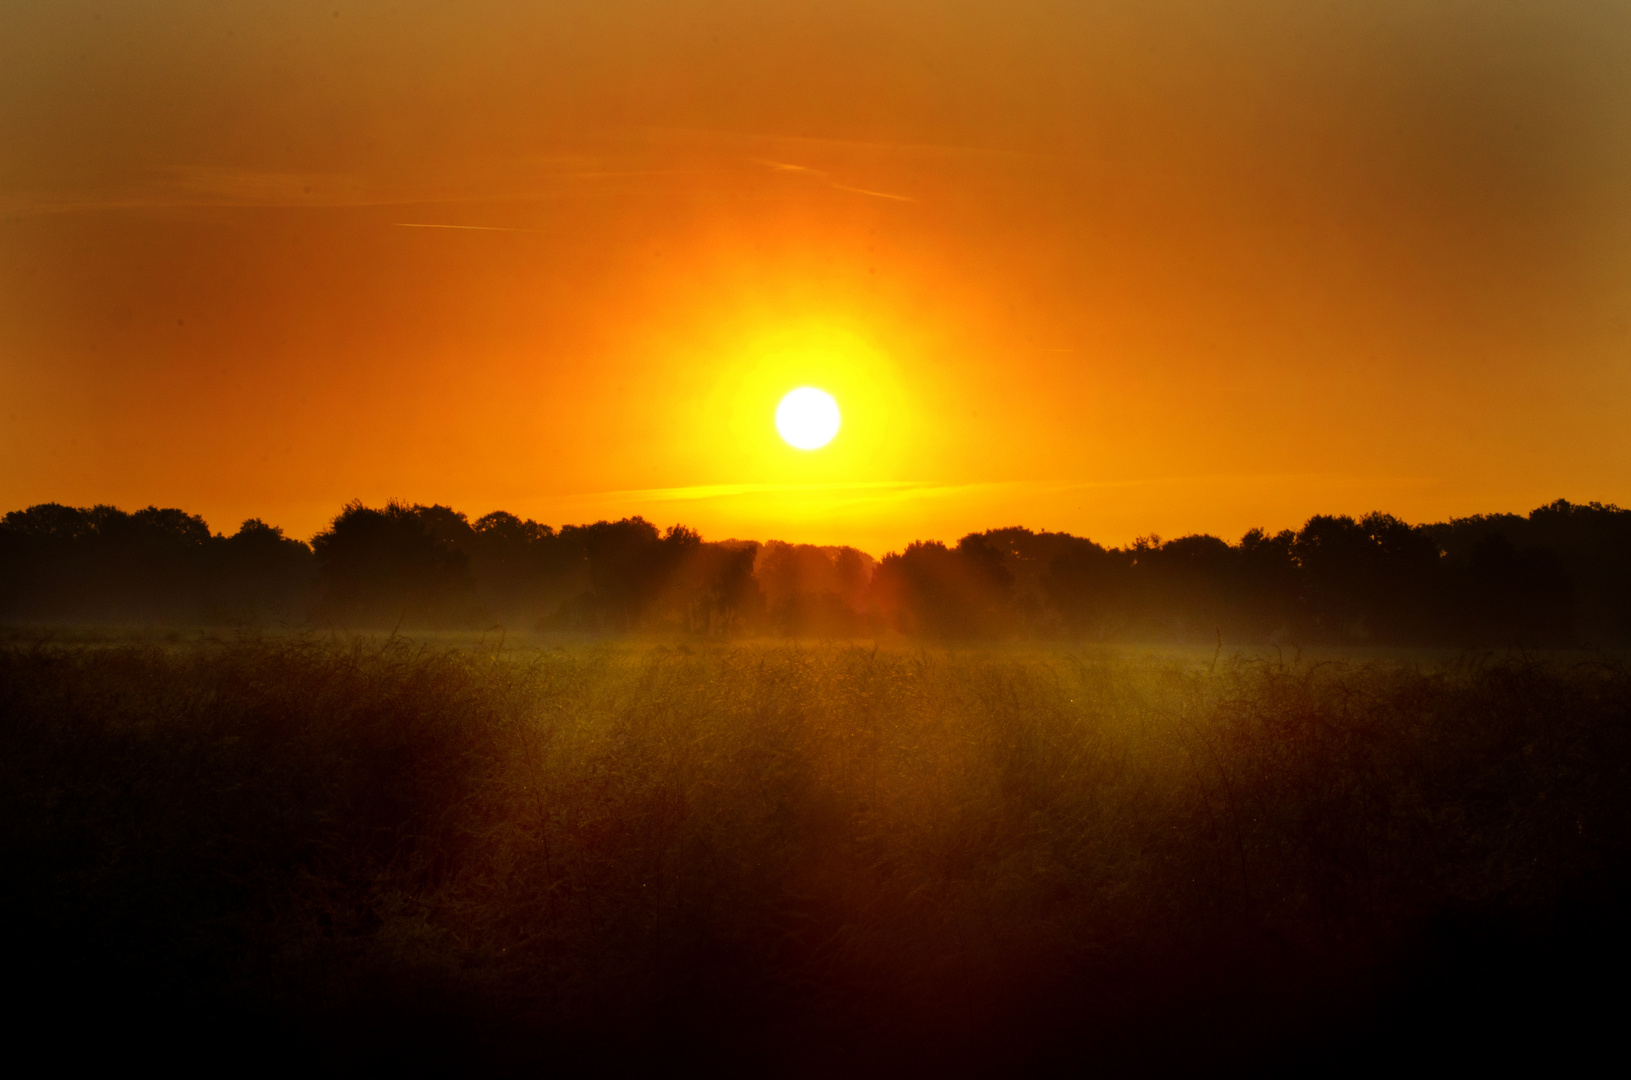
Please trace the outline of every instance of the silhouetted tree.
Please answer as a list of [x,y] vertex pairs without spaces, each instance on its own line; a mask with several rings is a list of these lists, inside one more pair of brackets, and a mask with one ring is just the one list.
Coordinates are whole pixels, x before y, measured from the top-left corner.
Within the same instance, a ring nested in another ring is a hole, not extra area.
[[1498,644],[1557,644],[1571,640],[1573,628],[1573,591],[1558,554],[1546,548],[1517,549],[1503,532],[1486,535],[1474,545],[1462,568],[1462,640],[1489,640]]
[[1270,535],[1261,529],[1251,529],[1243,536],[1238,546],[1237,570],[1239,585],[1235,631],[1245,639],[1278,643],[1299,636],[1298,564],[1293,553],[1295,534],[1289,529]]
[[978,534],[968,534],[952,550],[938,542],[911,543],[903,553],[885,555],[872,579],[880,607],[894,618],[896,626],[904,632],[936,637],[982,637],[995,635],[1009,628],[1012,578],[1002,564],[1002,554]]
[[585,629],[625,631],[637,628],[659,600],[670,578],[700,542],[699,534],[682,526],[672,526],[663,534],[642,516],[615,521],[600,521],[591,525],[562,527],[561,541],[580,550],[587,562],[590,590],[567,604],[555,619],[555,624]]
[[765,606],[764,597],[754,576],[754,566],[760,545],[750,542],[702,543],[690,547],[678,571],[670,577],[668,604],[677,625],[692,633],[729,634],[752,626],[762,618]]
[[475,616],[474,589],[467,557],[448,535],[464,517],[442,507],[411,506],[393,501],[381,509],[371,509],[353,500],[312,543],[323,588],[323,613],[348,624],[429,626],[466,623]]
[[1439,547],[1428,529],[1408,525],[1389,515],[1373,513],[1358,521],[1346,516],[1313,516],[1298,533],[1291,548],[1297,561],[1308,625],[1321,637],[1331,640],[1417,642],[1442,638],[1442,620],[1436,617],[1445,593]]
[[[1468,589],[1490,588],[1510,573],[1526,579],[1528,599],[1508,593],[1503,597],[1504,613],[1485,612],[1500,625],[1485,630],[1497,638],[1542,634],[1560,618],[1567,618],[1570,638],[1590,642],[1622,642],[1631,640],[1631,511],[1600,503],[1572,504],[1559,499],[1526,515],[1481,515],[1428,526],[1453,563],[1469,575]],[[1492,547],[1479,556],[1476,550],[1497,535],[1504,536],[1516,559],[1536,560],[1525,552],[1549,552],[1556,561],[1555,570],[1544,570],[1536,563],[1509,562]],[[1560,605],[1569,609],[1566,617],[1556,611]],[[1472,568],[1481,560],[1483,570]]]
[[868,556],[851,547],[831,547],[770,541],[761,548],[754,571],[766,598],[771,627],[781,634],[844,637],[864,633],[870,624],[868,589],[876,563]]
[[1559,501],[1525,515],[1488,515],[1417,527],[1386,514],[1311,517],[1297,532],[1251,530],[1236,544],[1198,533],[1166,542],[1153,535],[1110,550],[1081,537],[1012,527],[965,535],[955,546],[919,541],[877,563],[857,549],[781,543],[708,542],[678,524],[663,532],[641,517],[554,529],[498,510],[472,524],[449,506],[348,504],[310,547],[253,518],[230,537],[211,535],[203,520],[180,510],[38,505],[0,517],[0,618],[13,621],[301,622],[310,615],[358,625],[543,626],[609,631],[661,628],[704,634],[757,631],[848,636],[890,629],[942,638],[1065,634],[1103,639],[1196,640],[1219,634],[1238,641],[1545,644],[1631,641],[1631,513],[1614,506]]
[[0,522],[8,583],[0,588],[14,618],[53,618],[66,620],[196,622],[203,618],[206,601],[205,549],[212,537],[202,519],[179,510],[151,507],[129,514],[105,504],[81,510],[58,504],[41,504],[23,511],[12,511]]
[[1131,618],[1141,633],[1180,640],[1209,637],[1219,632],[1223,624],[1232,623],[1239,551],[1215,536],[1197,534],[1163,542],[1150,537],[1135,545],[1129,572],[1129,593],[1136,598]]
[[208,613],[214,621],[249,623],[272,621],[288,625],[304,622],[316,598],[316,567],[310,546],[283,535],[283,530],[254,518],[244,521],[232,537],[215,539],[212,552]]
[[1131,620],[1128,607],[1131,585],[1129,573],[1135,556],[1119,549],[1108,550],[1089,540],[1079,539],[1055,555],[1042,579],[1043,588],[1050,605],[1059,613],[1066,628],[1073,633],[1101,640],[1108,640],[1130,629]]
[[559,534],[551,527],[501,511],[488,514],[474,522],[467,549],[480,603],[497,621],[527,629],[555,614],[566,602],[591,590],[588,557],[576,540]]

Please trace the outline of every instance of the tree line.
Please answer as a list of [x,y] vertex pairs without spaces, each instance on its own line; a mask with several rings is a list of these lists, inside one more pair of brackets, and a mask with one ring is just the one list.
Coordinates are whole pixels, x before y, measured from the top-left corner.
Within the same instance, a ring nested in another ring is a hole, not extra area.
[[254,518],[226,537],[184,510],[36,505],[0,518],[0,620],[12,623],[145,623],[371,627],[510,628],[615,633],[653,630],[718,635],[875,636],[898,633],[934,639],[1050,638],[1360,644],[1616,644],[1631,641],[1631,510],[1559,500],[1525,515],[1495,514],[1414,526],[1389,515],[1315,516],[1297,530],[1249,532],[1234,544],[1210,535],[1144,537],[1125,547],[1104,547],[1086,538],[1014,527],[969,534],[953,545],[923,540],[877,560],[855,548],[741,541],[708,542],[681,524],[661,530],[641,517],[556,528],[501,511],[474,520],[446,506],[349,504],[308,544]]

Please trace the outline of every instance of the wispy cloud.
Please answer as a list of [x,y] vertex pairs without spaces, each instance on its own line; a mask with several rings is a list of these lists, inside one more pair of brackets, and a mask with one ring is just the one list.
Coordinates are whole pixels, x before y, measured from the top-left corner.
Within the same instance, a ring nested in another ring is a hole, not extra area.
[[679,144],[722,149],[735,147],[740,154],[756,148],[760,154],[844,153],[874,160],[990,158],[1029,158],[1037,155],[1010,149],[968,145],[899,141],[881,141],[800,136],[728,129],[675,126],[644,126],[607,134],[607,141],[628,141],[652,144]]
[[763,483],[707,485],[615,491],[604,493],[609,497],[630,497],[661,501],[689,501],[735,497],[762,494],[785,495],[822,493],[849,494],[866,493],[880,495],[923,486],[907,482],[880,481],[874,482],[811,484],[781,484]]
[[241,207],[356,206],[390,203],[371,195],[363,178],[354,174],[281,171],[217,167],[173,166],[149,170],[114,185],[53,191],[41,190],[0,192],[0,206],[13,212],[44,213],[91,210],[187,207]]
[[717,501],[762,497],[776,500],[803,499],[829,506],[846,506],[950,498],[979,493],[1023,493],[1063,490],[1080,485],[1011,481],[946,484],[911,481],[869,481],[838,483],[756,483],[697,485],[677,487],[616,490],[594,493],[581,497],[589,501],[624,504]]
[[880,191],[844,184],[836,180],[828,173],[822,170],[800,165],[764,159],[748,159],[755,163],[777,171],[807,175],[829,187],[842,191],[895,201],[912,202],[917,201],[909,196]]
[[546,230],[499,226],[490,226],[455,224],[395,222],[392,227],[427,229],[510,232],[515,233],[538,233]]
[[[685,140],[660,143],[667,159],[652,161],[651,147],[607,137],[569,152],[496,157],[419,170],[340,172],[183,163],[151,167],[99,180],[75,178],[56,188],[0,190],[0,213],[21,214],[198,207],[293,208],[423,206],[459,206],[485,203],[551,201],[642,190],[647,185],[683,180],[686,184],[736,183],[744,166],[797,177],[844,193],[896,202],[915,202],[914,196],[845,182],[841,172],[786,161],[782,152],[833,152],[834,146],[797,145],[787,140],[733,146],[704,144],[674,160]],[[432,220],[392,222],[397,226],[523,231],[535,230]],[[853,152],[887,149],[834,144]]]
[[252,169],[187,166],[165,170],[168,188],[174,193],[189,196],[195,201],[220,205],[281,206],[326,203],[352,204],[367,201],[362,178],[349,174],[273,171]]
[[644,503],[695,502],[759,496],[805,498],[831,505],[867,502],[950,499],[977,495],[1030,496],[1159,487],[1207,486],[1211,487],[1266,486],[1315,483],[1338,486],[1376,486],[1419,487],[1439,482],[1435,477],[1317,473],[1223,473],[1076,481],[992,481],[952,484],[912,481],[883,481],[793,484],[783,483],[750,483],[699,485],[638,489],[621,489],[584,493],[573,498],[587,502],[629,505]]
[[[348,173],[186,165],[151,168],[105,183],[69,184],[60,188],[0,191],[0,212],[26,214],[122,209],[206,207],[311,207],[465,206],[484,203],[552,200],[602,192],[625,181],[688,174],[696,170],[615,168],[598,159],[577,154],[490,161],[442,173]],[[504,228],[435,222],[399,222],[407,227]]]

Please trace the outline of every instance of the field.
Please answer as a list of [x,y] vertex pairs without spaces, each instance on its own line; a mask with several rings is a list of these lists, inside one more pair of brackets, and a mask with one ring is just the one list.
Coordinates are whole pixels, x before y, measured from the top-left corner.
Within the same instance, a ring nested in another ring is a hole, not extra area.
[[334,1071],[444,1062],[494,1071],[692,1069],[720,1072],[997,1074],[1082,1064],[1117,1073],[1207,1065],[1228,1070],[1392,1062],[1401,1051],[1565,1054],[1606,1038],[1618,1019],[1590,983],[1622,968],[1631,847],[1631,676],[1615,657],[1495,655],[1322,657],[1097,649],[916,649],[834,644],[569,643],[183,635],[11,640],[0,648],[0,761],[8,966],[31,1000],[23,1022],[84,1023],[83,1047],[187,1057],[225,1039]]

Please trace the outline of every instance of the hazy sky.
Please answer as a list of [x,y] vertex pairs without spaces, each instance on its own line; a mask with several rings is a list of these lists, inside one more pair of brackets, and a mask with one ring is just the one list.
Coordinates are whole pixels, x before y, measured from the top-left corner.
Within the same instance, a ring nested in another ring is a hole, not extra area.
[[[308,537],[347,499],[444,502],[476,515],[499,507],[554,523],[637,514],[725,535],[855,543],[876,553],[914,539],[1019,523],[1122,543],[1137,534],[1291,527],[1313,512],[1392,511],[1413,520],[1531,507],[1557,497],[1631,502],[1631,4],[1384,2],[656,2],[5,2],[0,27],[0,511],[43,501],[183,506],[229,532],[252,514]],[[808,382],[836,395],[846,423],[830,448],[806,455],[778,442],[772,414],[782,392]]]

